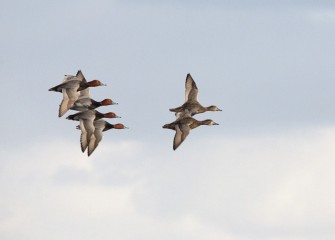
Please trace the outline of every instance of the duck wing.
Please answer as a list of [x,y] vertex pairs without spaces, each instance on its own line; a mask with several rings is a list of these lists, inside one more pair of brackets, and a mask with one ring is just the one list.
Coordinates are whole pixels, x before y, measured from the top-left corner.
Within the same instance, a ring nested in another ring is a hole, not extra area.
[[59,112],[58,116],[61,117],[68,111],[68,110],[67,106],[68,108],[69,99],[66,89],[62,89],[63,97],[63,99],[59,107]]
[[84,126],[83,121],[84,120],[80,120],[80,125],[79,125],[81,132],[80,140],[81,148],[82,152],[84,152],[87,147],[88,143],[87,142],[87,132]]
[[186,138],[190,132],[190,130],[189,126],[185,124],[181,125],[177,124],[175,127],[176,133],[174,139],[173,146],[173,150],[176,150]]
[[63,99],[60,105],[59,110],[59,117],[61,117],[72,107],[74,103],[77,99],[77,91],[73,88],[69,88],[67,89],[62,89],[63,97]]
[[191,117],[191,112],[187,109],[183,110],[185,111],[177,112],[175,113],[176,119],[176,121],[181,119]]
[[81,118],[80,123],[81,135],[80,139],[81,147],[82,152],[84,152],[88,146],[90,141],[91,137],[93,134],[95,130],[93,123],[93,121],[89,120],[82,120]]
[[74,80],[79,80],[78,76],[76,75],[77,76],[71,75],[64,75],[63,83]]
[[89,110],[92,104],[92,102],[90,98],[80,98],[76,100],[73,105],[70,109],[80,111],[84,111]]
[[84,76],[81,70],[78,70],[76,76],[77,79],[84,82],[88,82],[87,81]]
[[89,88],[79,91],[79,95],[77,91],[78,97],[78,99],[89,98],[90,98],[90,93]]
[[70,81],[73,80],[77,80],[76,76],[70,75],[65,75],[63,81],[64,82]]
[[[91,97],[90,96],[90,93],[89,88],[85,88],[87,89],[82,90],[79,92],[78,93],[78,99],[87,98]],[[83,74],[81,70],[78,70],[76,76],[77,80],[79,80],[86,83],[87,81]]]
[[192,101],[198,101],[198,89],[195,82],[194,81],[191,75],[192,74],[187,74],[185,85],[185,102]]
[[104,133],[102,133],[105,127],[106,123],[106,121],[101,119],[93,122],[95,129],[94,134],[91,136],[88,147],[88,156],[90,156],[97,147],[101,140],[102,140],[103,134]]
[[98,128],[98,129],[96,128],[93,135],[91,137],[88,147],[88,156],[90,156],[97,147],[100,142],[101,141],[103,136],[102,131],[102,129]]

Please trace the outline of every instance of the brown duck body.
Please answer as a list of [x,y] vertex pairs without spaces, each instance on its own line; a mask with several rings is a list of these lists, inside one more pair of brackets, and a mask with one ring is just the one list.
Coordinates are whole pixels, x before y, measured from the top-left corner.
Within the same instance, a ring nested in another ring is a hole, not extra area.
[[185,83],[185,103],[179,107],[170,109],[170,111],[175,112],[182,112],[187,111],[192,115],[190,116],[208,111],[220,111],[222,110],[213,105],[209,106],[210,107],[205,107],[200,104],[198,100],[198,89],[196,84],[191,75],[192,74],[187,74],[186,80]]
[[182,106],[175,108],[170,109],[170,111],[175,112],[183,112],[187,111],[190,112],[191,116],[195,115],[196,114],[203,113],[210,110],[206,107],[203,107],[199,102],[195,101],[186,101]]
[[204,121],[199,121],[190,116],[186,114],[175,121],[171,123],[167,124],[164,125],[163,128],[171,129],[176,131],[173,144],[173,150],[176,150],[186,138],[189,134],[191,129],[197,128],[198,127],[202,125],[219,125],[210,119],[202,120]]

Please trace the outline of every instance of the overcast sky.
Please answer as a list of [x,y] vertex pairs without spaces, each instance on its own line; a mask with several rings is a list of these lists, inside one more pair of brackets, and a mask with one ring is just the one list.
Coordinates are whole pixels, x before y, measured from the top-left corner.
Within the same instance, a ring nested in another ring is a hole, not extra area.
[[[333,240],[335,236],[335,93],[335,3],[331,1],[247,1],[191,0],[175,1],[133,0],[33,1],[0,0],[1,53],[0,58],[2,116],[0,124],[3,140],[0,149],[0,239],[9,240],[69,239],[172,240]],[[110,123],[123,122],[129,130],[113,130],[105,132],[103,140],[90,158],[80,152],[78,123],[57,117],[62,94],[46,91],[61,82],[64,74],[75,74],[80,68],[88,80],[99,79],[108,86],[91,89],[91,97],[97,100],[111,98],[120,105],[99,108],[101,112],[113,111],[123,117]],[[183,104],[185,79],[187,73],[191,73],[198,86],[200,102],[205,106],[216,105],[224,111],[195,115],[198,120],[210,118],[221,125],[196,128],[176,151],[172,151],[173,131],[162,129],[162,125],[174,121],[174,114],[167,109]]]

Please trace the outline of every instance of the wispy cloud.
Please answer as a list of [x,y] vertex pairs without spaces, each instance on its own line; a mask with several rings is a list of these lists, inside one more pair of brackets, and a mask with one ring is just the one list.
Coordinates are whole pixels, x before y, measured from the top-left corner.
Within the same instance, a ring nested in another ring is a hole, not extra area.
[[175,152],[163,144],[130,142],[126,141],[110,143],[106,140],[94,157],[89,159],[81,153],[77,145],[63,140],[43,143],[20,152],[8,150],[1,150],[5,160],[1,162],[1,188],[3,195],[0,201],[3,210],[0,216],[0,237],[6,239],[19,238],[23,236],[27,239],[55,239],[88,238],[98,234],[99,239],[108,239],[112,238],[132,239],[136,236],[140,239],[223,239],[243,240],[255,238],[262,239],[316,239],[315,236],[331,239],[335,234],[331,225],[335,216],[333,185],[335,178],[333,174],[335,154],[333,150],[335,128],[327,128],[318,130],[306,130],[302,132],[289,132],[278,135],[249,136],[230,138],[210,138],[199,140],[192,136]]

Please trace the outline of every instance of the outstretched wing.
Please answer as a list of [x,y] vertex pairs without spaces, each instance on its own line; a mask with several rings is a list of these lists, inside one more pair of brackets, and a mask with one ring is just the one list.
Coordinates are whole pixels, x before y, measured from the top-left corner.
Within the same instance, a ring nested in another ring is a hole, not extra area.
[[[87,88],[85,89],[80,91],[78,97],[78,99],[86,98],[90,98],[90,93],[89,88]],[[77,75],[76,73],[76,78],[79,80],[83,82],[87,82],[87,81],[84,76],[81,70],[78,70]]]
[[186,138],[190,132],[190,129],[188,125],[178,125],[178,123],[175,127],[176,133],[174,139],[173,146],[173,150],[176,150]]
[[100,142],[102,139],[103,135],[101,129],[96,129],[94,133],[91,137],[88,147],[88,156],[90,156],[97,147]]
[[77,79],[84,82],[87,82],[81,70],[78,70],[76,76]]
[[187,74],[185,85],[185,102],[190,101],[198,101],[198,89],[195,82],[194,81],[191,75],[192,74]]
[[[81,140],[81,144],[82,152],[84,152],[88,146],[92,135],[93,135],[95,129],[93,123],[93,121],[89,120],[80,120],[81,127],[82,131]],[[83,130],[84,128],[84,132]]]

